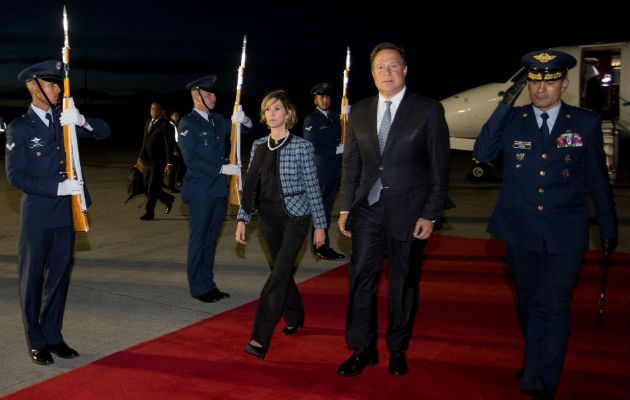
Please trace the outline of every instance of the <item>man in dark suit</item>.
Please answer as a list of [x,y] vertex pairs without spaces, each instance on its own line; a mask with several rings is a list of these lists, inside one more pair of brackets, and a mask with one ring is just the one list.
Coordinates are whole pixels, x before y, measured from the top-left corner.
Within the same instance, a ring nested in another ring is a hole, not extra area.
[[423,249],[446,205],[449,168],[449,135],[443,109],[439,102],[407,91],[405,84],[407,69],[403,48],[389,43],[381,43],[375,47],[370,56],[372,75],[379,94],[357,103],[351,108],[344,152],[340,203],[341,211],[338,223],[341,232],[352,239],[353,251],[350,268],[350,287],[346,326],[346,339],[349,347],[354,349],[353,355],[339,367],[337,373],[342,376],[358,375],[368,365],[374,365],[378,362],[377,341],[376,291],[381,273],[384,250],[388,251],[389,323],[386,340],[390,352],[389,373],[402,376],[407,373],[406,352],[412,332],[418,299],[419,273]]
[[[331,88],[329,84],[325,82],[317,84],[311,88],[311,93],[314,97],[315,110],[304,118],[303,129],[303,137],[314,145],[314,157],[318,175],[318,179],[328,226],[330,226],[330,215],[340,182],[341,176],[341,154],[343,150],[340,140],[341,131],[339,114],[330,109],[331,101],[330,92]],[[325,244],[316,248],[313,243],[312,252],[323,259],[336,260],[346,257],[330,247],[328,229],[326,229],[326,237]]]
[[475,144],[474,157],[481,162],[488,162],[504,154],[504,178],[498,201],[488,226],[488,232],[505,241],[507,260],[514,279],[518,299],[520,325],[525,337],[523,369],[517,374],[522,380],[521,390],[539,399],[551,399],[556,391],[568,340],[570,325],[570,298],[583,253],[589,245],[589,208],[585,193],[586,187],[595,207],[595,214],[599,223],[602,248],[607,256],[617,245],[617,219],[605,161],[600,116],[590,111],[565,104],[560,98],[568,86],[567,71],[577,63],[568,53],[550,50],[527,53],[520,62],[527,68],[527,86],[531,104],[521,107],[511,107],[526,82],[514,84],[483,128]]
[[163,173],[170,174],[172,171],[172,163],[174,140],[174,126],[169,121],[162,117],[162,108],[159,103],[153,102],[150,110],[151,118],[146,121],[144,129],[144,137],[139,159],[142,163],[143,167],[143,174],[146,191],[147,201],[144,215],[139,218],[142,220],[153,220],[155,207],[158,200],[165,204],[165,213],[168,214],[172,208],[174,197],[162,190],[163,180]]
[[[18,80],[24,81],[33,101],[26,112],[11,122],[7,128],[6,161],[7,178],[11,185],[23,191],[21,206],[20,236],[17,255],[19,276],[19,291],[23,320],[30,357],[33,362],[42,365],[53,364],[52,353],[61,358],[75,358],[80,354],[66,344],[61,332],[63,317],[69,282],[75,238],[72,213],[71,196],[81,193],[83,182],[66,178],[66,154],[62,126],[74,124],[77,136],[100,140],[110,135],[110,128],[104,120],[83,117],[75,107],[72,98],[68,99],[71,105],[63,113],[56,107],[62,88],[61,61],[49,60],[28,67],[18,75]],[[85,189],[86,200],[89,207],[89,195]]]

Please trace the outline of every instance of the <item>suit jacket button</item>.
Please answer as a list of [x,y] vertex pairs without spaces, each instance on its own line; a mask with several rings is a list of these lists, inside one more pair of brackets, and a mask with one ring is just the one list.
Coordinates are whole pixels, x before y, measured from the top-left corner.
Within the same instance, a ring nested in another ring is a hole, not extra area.
[[538,211],[543,211],[544,207],[541,205],[540,205],[537,207]]
[[548,157],[549,156],[545,153],[543,153],[541,157],[544,159],[547,159]]
[[540,172],[540,176],[545,176],[546,174],[547,173],[543,170],[541,171]]
[[544,189],[543,188],[539,188],[538,192],[539,190],[539,193],[544,193]]

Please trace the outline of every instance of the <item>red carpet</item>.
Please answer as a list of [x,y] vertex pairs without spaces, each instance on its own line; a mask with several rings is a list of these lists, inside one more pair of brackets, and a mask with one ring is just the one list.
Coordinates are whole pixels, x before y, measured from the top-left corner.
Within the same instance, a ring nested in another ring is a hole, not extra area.
[[[382,338],[379,345],[381,362],[354,378],[337,377],[336,369],[350,354],[345,345],[344,328],[347,288],[347,264],[300,284],[306,311],[305,327],[293,336],[281,335],[283,323],[279,323],[265,362],[244,353],[243,348],[248,339],[256,306],[254,302],[112,355],[93,363],[8,395],[3,399],[307,399],[466,399],[531,399],[519,392],[519,383],[513,376],[521,364],[523,343],[518,328],[513,289],[503,258],[503,242],[435,236],[429,243],[421,276],[420,302],[413,339],[408,352],[409,374],[400,378],[387,374],[388,352]],[[615,264],[609,269],[606,312],[601,326],[596,322],[601,278],[600,251],[590,251],[586,254],[572,302],[573,322],[569,347],[556,399],[630,399],[630,262],[628,254],[614,253]],[[379,314],[382,337],[386,326],[386,285],[384,279],[380,288],[381,300]]]

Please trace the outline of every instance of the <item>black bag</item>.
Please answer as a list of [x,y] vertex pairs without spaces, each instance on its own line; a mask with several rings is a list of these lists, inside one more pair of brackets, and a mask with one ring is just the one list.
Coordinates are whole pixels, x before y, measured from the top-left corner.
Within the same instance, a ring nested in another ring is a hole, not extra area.
[[127,192],[128,196],[124,203],[126,204],[127,202],[137,195],[145,194],[145,188],[142,174],[135,165],[130,172],[128,176],[128,181]]

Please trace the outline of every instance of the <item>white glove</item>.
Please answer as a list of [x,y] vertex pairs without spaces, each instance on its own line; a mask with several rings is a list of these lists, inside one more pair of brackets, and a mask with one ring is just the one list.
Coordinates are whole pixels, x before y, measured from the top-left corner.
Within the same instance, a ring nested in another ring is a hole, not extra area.
[[344,144],[342,143],[338,145],[337,144],[336,150],[336,154],[343,154],[344,150]]
[[81,194],[82,187],[83,185],[83,181],[76,180],[72,179],[66,179],[59,183],[57,193],[58,196],[77,195]]
[[69,98],[69,105],[67,109],[61,113],[60,122],[62,126],[74,124],[74,125],[81,126],[85,123],[85,117],[79,113],[79,109],[75,108],[73,98]]
[[226,175],[238,175],[240,171],[240,168],[235,164],[226,164],[221,167],[220,173]]
[[347,115],[348,115],[351,109],[351,107],[349,104],[345,106],[342,109],[342,114]]
[[235,123],[238,123],[244,125],[248,127],[251,127],[251,121],[245,114],[242,110],[242,106],[240,105],[239,104],[238,111],[234,113],[231,117],[231,121]]

